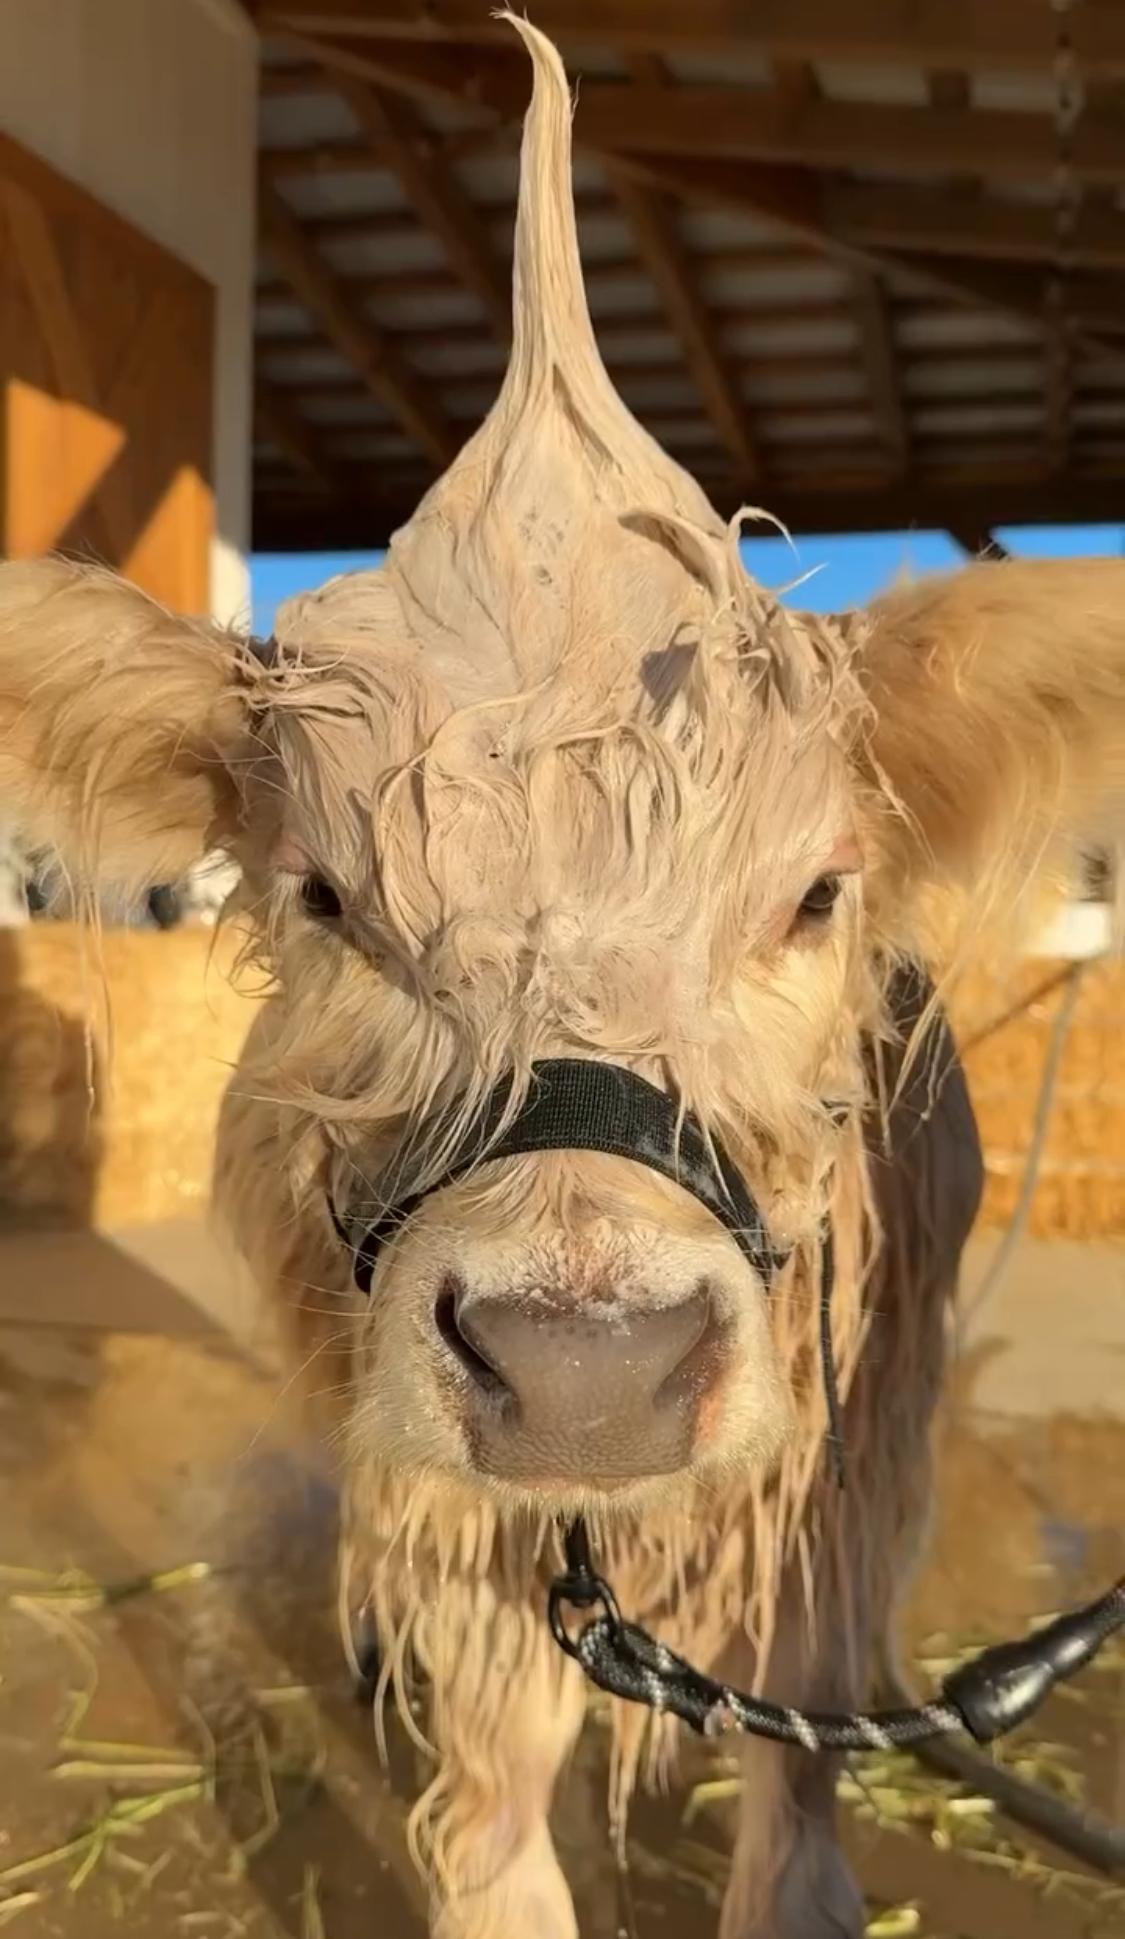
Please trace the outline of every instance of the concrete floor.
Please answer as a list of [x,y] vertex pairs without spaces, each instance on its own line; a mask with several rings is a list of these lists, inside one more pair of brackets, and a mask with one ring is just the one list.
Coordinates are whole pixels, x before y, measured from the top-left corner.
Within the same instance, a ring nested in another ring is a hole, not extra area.
[[[250,1295],[199,1227],[171,1226],[129,1232],[15,1235],[0,1240],[0,1869],[31,1866],[0,1884],[0,1929],[10,1920],[18,1939],[105,1939],[124,1930],[142,1939],[420,1939],[423,1906],[402,1836],[408,1798],[420,1775],[413,1754],[396,1745],[389,1777],[379,1769],[369,1719],[354,1702],[336,1636],[332,1581],[335,1502],[330,1482],[314,1470],[284,1400],[269,1338]],[[930,1561],[908,1615],[908,1635],[1001,1631],[1099,1586],[1125,1565],[1125,1251],[1026,1246],[967,1334],[939,1445],[940,1512]],[[601,1744],[592,1732],[560,1799],[559,1843],[581,1899],[583,1939],[688,1939],[715,1929],[708,1895],[654,1864],[679,1838],[682,1798],[637,1809],[628,1879],[617,1876],[605,1832]],[[954,1939],[1078,1939],[1096,1929],[1069,1898],[1046,1902],[1028,1885],[912,1838],[860,1828],[849,1834],[872,1900],[920,1905],[918,1931]],[[1096,1704],[1054,1703],[1040,1731],[1068,1741],[1095,1804],[1125,1823],[1125,1674],[1086,1680]],[[203,1563],[207,1576],[96,1605],[59,1594],[58,1573],[71,1569],[110,1584]],[[966,1276],[970,1297],[988,1261],[989,1244],[975,1249]],[[131,1811],[160,1813],[121,1830]],[[1125,1931],[1118,1911],[1100,1932]],[[35,1866],[65,1844],[67,1857]]]

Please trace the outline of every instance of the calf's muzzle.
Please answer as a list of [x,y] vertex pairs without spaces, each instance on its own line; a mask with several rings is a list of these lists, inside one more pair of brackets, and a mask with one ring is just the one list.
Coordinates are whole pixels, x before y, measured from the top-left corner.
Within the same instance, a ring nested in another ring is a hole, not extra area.
[[456,1369],[465,1427],[475,1462],[482,1470],[526,1483],[574,1482],[613,1484],[678,1471],[691,1459],[701,1401],[722,1370],[725,1328],[716,1317],[706,1283],[681,1302],[652,1307],[574,1301],[540,1291],[528,1298],[474,1297],[448,1282],[436,1302],[435,1319],[452,1370]]

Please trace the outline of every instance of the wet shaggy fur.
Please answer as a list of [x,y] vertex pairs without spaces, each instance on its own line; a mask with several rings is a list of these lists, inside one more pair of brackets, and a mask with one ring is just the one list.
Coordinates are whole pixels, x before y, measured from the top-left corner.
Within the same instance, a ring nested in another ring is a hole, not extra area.
[[[1114,838],[1125,771],[1125,562],[979,564],[833,621],[788,612],[744,573],[737,534],[624,410],[598,357],[582,291],[570,185],[569,95],[554,49],[520,21],[535,79],[522,156],[511,361],[496,408],[395,540],[383,569],[343,577],[283,607],[266,660],[235,635],[166,613],[112,574],[56,560],[0,566],[0,791],[36,843],[52,843],[92,908],[99,880],[139,890],[219,846],[239,861],[251,953],[274,989],[228,1090],[216,1169],[220,1204],[259,1280],[291,1323],[294,1354],[341,1470],[345,1508],[341,1605],[373,1614],[403,1720],[414,1667],[426,1672],[433,1780],[413,1819],[441,1939],[573,1939],[574,1913],[547,1831],[552,1788],[582,1723],[585,1693],[542,1620],[559,1514],[583,1507],[624,1606],[697,1661],[806,1704],[864,1699],[926,1520],[928,1425],[942,1370],[945,1317],[979,1192],[979,1156],[963,1082],[941,1027],[902,967],[913,957],[950,975],[990,925],[1014,934],[1081,840]],[[625,1309],[669,1303],[704,1276],[724,1301],[734,1349],[684,1470],[608,1494],[582,1475],[550,1490],[478,1473],[434,1351],[433,1287],[468,1268],[508,1296],[548,1280],[578,1307],[611,1284]],[[383,1258],[370,1303],[358,1298],[327,1204],[378,1214],[386,1161],[406,1154],[418,1184],[439,1174],[444,1153],[420,1132],[435,1106],[459,1106],[463,1121],[498,1077],[555,1054],[606,1057],[665,1086],[727,1145],[792,1260],[769,1299],[725,1234],[677,1187],[612,1157],[558,1154],[502,1161],[433,1196]],[[753,1743],[723,1939],[855,1939],[863,1914],[832,1833],[832,1766]],[[830,1484],[817,1353],[818,1232],[828,1213],[837,1239],[834,1348],[846,1403],[847,1493]],[[619,1827],[636,1779],[668,1768],[674,1733],[622,1708],[615,1714],[611,1812]],[[824,875],[842,881],[834,909],[810,920],[801,901]]]

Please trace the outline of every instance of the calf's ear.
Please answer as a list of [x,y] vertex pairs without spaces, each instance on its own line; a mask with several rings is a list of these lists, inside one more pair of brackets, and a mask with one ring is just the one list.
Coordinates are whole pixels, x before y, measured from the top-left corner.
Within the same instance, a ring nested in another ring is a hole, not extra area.
[[53,559],[0,564],[0,799],[32,843],[55,850],[81,891],[104,881],[131,891],[178,878],[206,851],[229,844],[238,824],[237,771],[248,750],[248,654],[237,638],[207,621],[174,616],[134,586],[106,569]]
[[918,904],[933,893],[971,926],[1031,909],[1029,889],[1074,860],[1081,846],[1116,846],[1125,829],[1125,559],[1086,559],[1078,561],[990,561],[898,588],[872,605],[860,667],[873,715],[859,761],[873,826],[871,893],[879,926],[905,942]]

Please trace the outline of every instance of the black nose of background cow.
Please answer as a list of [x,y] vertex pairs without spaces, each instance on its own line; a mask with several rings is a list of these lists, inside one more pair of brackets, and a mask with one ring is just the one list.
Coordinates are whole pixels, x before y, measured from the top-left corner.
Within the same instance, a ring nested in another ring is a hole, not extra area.
[[462,1288],[446,1284],[434,1315],[446,1348],[467,1376],[468,1430],[474,1458],[483,1470],[527,1482],[628,1480],[678,1470],[691,1456],[700,1401],[720,1370],[722,1331],[705,1284],[680,1303],[653,1308],[573,1302],[541,1292],[523,1299],[471,1298]]

